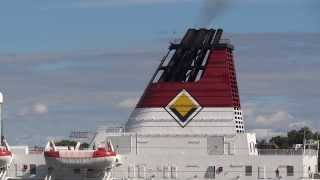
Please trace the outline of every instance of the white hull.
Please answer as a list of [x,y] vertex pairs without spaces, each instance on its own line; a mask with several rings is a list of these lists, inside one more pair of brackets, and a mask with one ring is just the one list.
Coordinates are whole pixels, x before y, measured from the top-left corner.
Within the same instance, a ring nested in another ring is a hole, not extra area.
[[103,170],[108,168],[112,168],[112,161],[113,163],[115,161],[115,157],[111,157],[93,158],[81,158],[77,159],[73,158],[53,158],[47,157],[45,158],[46,164],[50,164],[50,166],[57,168],[80,168],[97,169],[101,169]]
[[[113,169],[110,176],[115,179],[128,179],[132,180],[145,179],[179,179],[183,180],[188,179],[210,179],[209,177],[222,180],[243,179],[249,180],[262,179],[276,179],[276,170],[279,169],[279,175],[284,179],[292,180],[307,179],[316,172],[317,160],[317,156],[316,151],[309,150],[304,153],[302,151],[290,152],[281,152],[273,151],[266,155],[259,155],[257,149],[250,150],[250,145],[247,143],[255,140],[253,135],[249,134],[239,134],[235,136],[223,136],[189,135],[145,135],[125,134],[112,135],[101,132],[96,141],[104,141],[99,137],[109,138],[118,149],[122,157],[122,165]],[[22,178],[24,176],[31,177],[29,168],[25,173],[21,172],[20,176],[14,175],[19,169],[19,165],[24,164],[35,164],[39,167],[43,166],[42,169],[38,168],[38,172],[33,179],[44,178],[48,173],[45,165],[45,161],[42,155],[22,155],[15,159],[11,167],[8,175],[12,177],[18,177]],[[80,171],[76,177],[70,177],[70,172],[74,173],[74,168],[69,168],[61,166],[60,175],[55,179],[63,179],[68,180],[77,179],[104,179],[105,175],[105,171],[96,169],[96,172],[88,172],[87,168]],[[252,173],[246,176],[246,166],[252,166]],[[292,165],[294,169],[293,174],[288,174],[287,168]],[[221,166],[223,171],[217,172]],[[214,141],[215,145],[208,142]]]

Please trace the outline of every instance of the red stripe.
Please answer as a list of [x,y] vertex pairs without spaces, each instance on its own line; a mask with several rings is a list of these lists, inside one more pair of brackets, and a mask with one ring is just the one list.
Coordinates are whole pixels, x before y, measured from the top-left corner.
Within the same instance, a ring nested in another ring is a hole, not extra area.
[[0,151],[0,157],[7,156],[12,156],[12,153],[10,151],[6,150],[2,151]]
[[227,48],[223,50],[214,50],[209,57],[207,66],[202,79],[200,81],[191,83],[180,83],[168,82],[151,84],[146,90],[144,94],[138,103],[137,108],[160,107],[166,107],[170,102],[174,98],[184,89],[203,107],[240,107],[240,101],[233,58],[231,49]]
[[44,154],[46,157],[50,157],[59,158],[60,156],[59,152],[57,151],[45,151]]
[[[92,158],[106,157],[115,156],[116,156],[116,153],[115,152],[107,151],[108,150],[101,148],[103,149],[99,149],[95,151],[94,152],[92,156]],[[59,151],[45,151],[44,154],[46,157],[59,158],[60,158],[60,154]]]
[[107,151],[107,150],[103,148],[100,148],[94,152],[93,157],[94,158],[105,157],[116,156],[116,153],[111,151]]

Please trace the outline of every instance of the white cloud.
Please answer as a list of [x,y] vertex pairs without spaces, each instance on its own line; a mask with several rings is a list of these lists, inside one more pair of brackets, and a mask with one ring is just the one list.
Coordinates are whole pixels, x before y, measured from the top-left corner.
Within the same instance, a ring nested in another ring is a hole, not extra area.
[[17,114],[18,116],[22,116],[39,115],[43,115],[48,113],[48,106],[45,104],[37,102],[37,103],[32,104],[31,106],[23,107]]
[[287,123],[290,119],[294,118],[286,111],[278,111],[268,115],[260,115],[256,117],[256,122],[262,125],[276,125],[280,123]]
[[242,107],[244,115],[249,117],[253,116],[257,109],[257,108],[256,104],[252,103],[243,103],[243,106]]
[[278,129],[276,130],[283,129],[281,130],[287,129],[288,125],[295,120],[295,116],[294,118],[287,109],[288,108],[284,107],[283,103],[288,103],[288,100],[284,101],[285,100],[279,100],[281,101],[277,102],[272,98],[273,99],[271,103],[267,101],[269,101],[267,97],[263,98],[265,99],[256,100],[249,102],[244,103],[243,107],[243,111],[245,118],[246,124],[247,124],[249,128],[247,129],[267,129],[265,128]]
[[289,128],[292,129],[299,129],[304,127],[308,127],[309,126],[307,122],[303,121],[299,122],[294,122],[289,124]]
[[126,109],[134,108],[136,105],[138,101],[138,98],[129,98],[127,99],[126,99],[122,101],[117,104],[117,107],[121,108]]
[[40,103],[35,103],[37,104],[34,104],[32,108],[32,112],[36,114],[44,114],[48,113],[48,106],[44,104]]

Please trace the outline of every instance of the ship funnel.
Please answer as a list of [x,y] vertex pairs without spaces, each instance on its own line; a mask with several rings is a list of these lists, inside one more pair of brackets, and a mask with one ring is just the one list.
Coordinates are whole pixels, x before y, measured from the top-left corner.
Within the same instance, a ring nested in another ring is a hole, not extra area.
[[197,134],[223,135],[229,134],[244,133],[244,128],[236,75],[235,64],[233,53],[234,47],[229,41],[222,39],[223,29],[205,29],[188,29],[180,43],[169,45],[169,51],[162,60],[135,109],[132,113],[126,125],[126,131],[131,132],[145,134],[152,134],[171,133],[172,135],[181,134]]

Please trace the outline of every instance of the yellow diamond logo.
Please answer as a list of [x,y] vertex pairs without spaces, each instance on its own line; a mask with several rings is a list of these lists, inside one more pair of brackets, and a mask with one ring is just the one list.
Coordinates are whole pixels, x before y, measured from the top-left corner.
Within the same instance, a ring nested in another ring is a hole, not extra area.
[[195,116],[201,109],[200,105],[197,102],[186,90],[183,90],[171,101],[165,109],[170,113],[173,118],[183,127],[185,127]]

